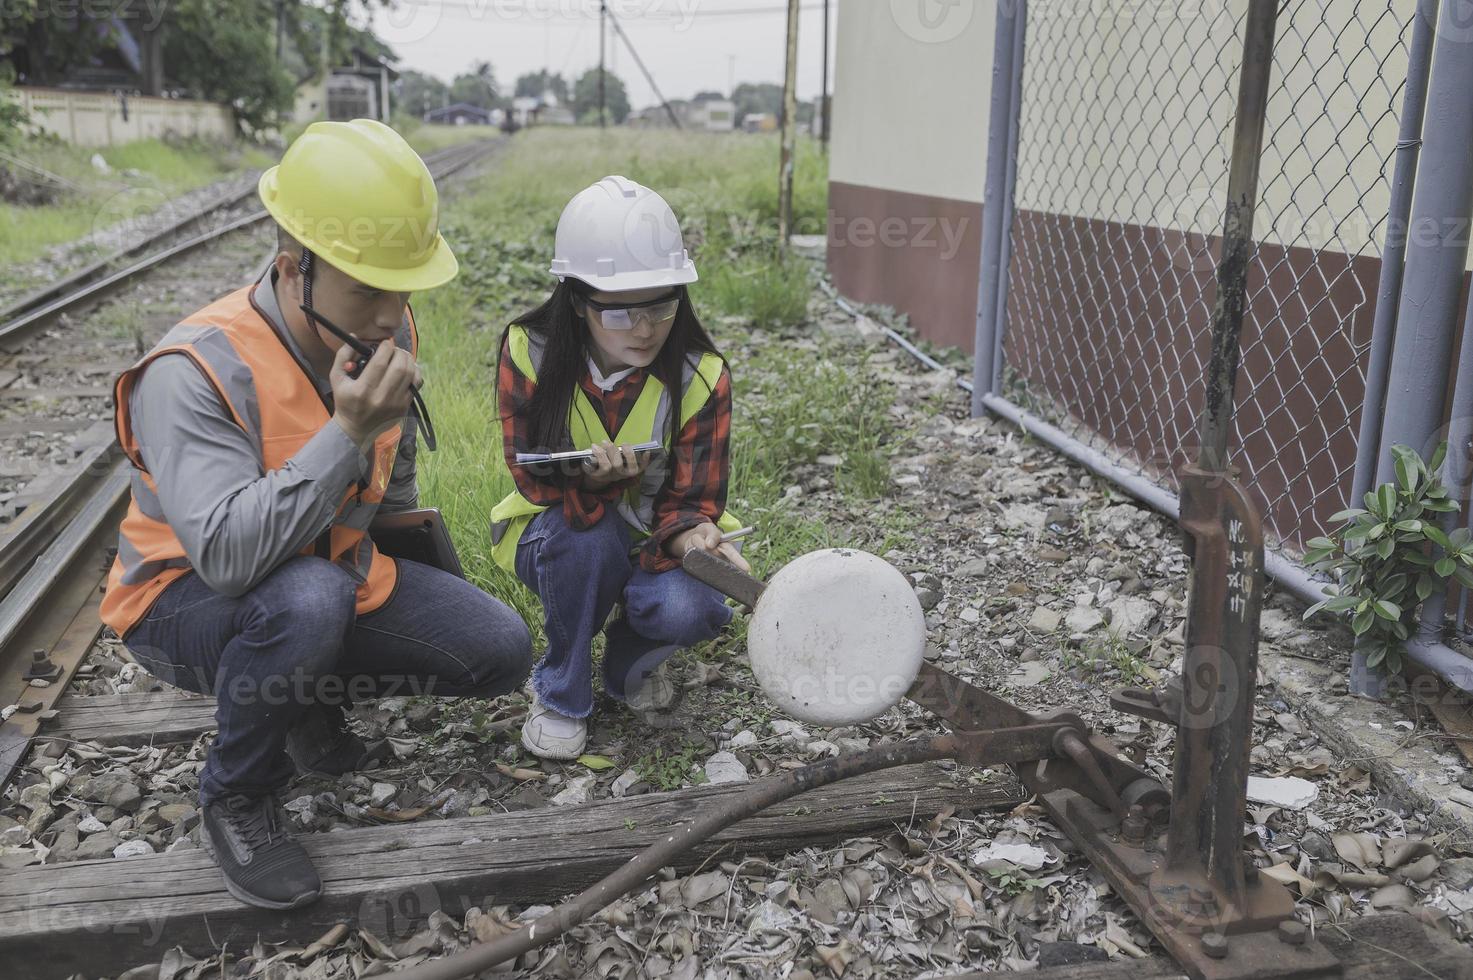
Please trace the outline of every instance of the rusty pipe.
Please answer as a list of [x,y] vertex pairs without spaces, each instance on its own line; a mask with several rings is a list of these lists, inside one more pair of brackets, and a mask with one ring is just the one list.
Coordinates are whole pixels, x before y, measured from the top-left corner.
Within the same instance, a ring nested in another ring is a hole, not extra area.
[[893,743],[852,755],[838,757],[758,781],[731,800],[714,807],[640,853],[616,871],[520,929],[485,944],[393,974],[399,980],[459,980],[508,961],[553,940],[640,885],[679,856],[734,823],[789,798],[836,781],[889,768],[954,757],[962,746],[962,739],[952,734]]

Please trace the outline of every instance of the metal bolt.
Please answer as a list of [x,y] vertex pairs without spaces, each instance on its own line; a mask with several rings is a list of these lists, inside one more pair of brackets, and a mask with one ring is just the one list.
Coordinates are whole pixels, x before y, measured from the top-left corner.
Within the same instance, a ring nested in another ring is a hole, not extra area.
[[1201,938],[1202,949],[1208,957],[1216,959],[1226,958],[1229,952],[1227,937],[1220,932],[1205,933]]
[[1305,944],[1307,937],[1307,931],[1305,926],[1297,920],[1290,919],[1278,922],[1277,931],[1279,939],[1286,944],[1297,946]]
[[1129,845],[1139,846],[1145,842],[1148,829],[1148,823],[1145,817],[1143,807],[1138,804],[1129,807],[1126,815],[1121,824],[1121,837]]

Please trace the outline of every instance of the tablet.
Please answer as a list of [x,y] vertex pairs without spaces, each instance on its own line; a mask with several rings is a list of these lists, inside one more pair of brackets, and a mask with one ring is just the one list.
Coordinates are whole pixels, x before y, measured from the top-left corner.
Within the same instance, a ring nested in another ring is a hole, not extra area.
[[426,508],[378,515],[369,526],[369,534],[380,552],[391,557],[409,560],[436,567],[462,578],[465,577],[452,541],[438,509]]

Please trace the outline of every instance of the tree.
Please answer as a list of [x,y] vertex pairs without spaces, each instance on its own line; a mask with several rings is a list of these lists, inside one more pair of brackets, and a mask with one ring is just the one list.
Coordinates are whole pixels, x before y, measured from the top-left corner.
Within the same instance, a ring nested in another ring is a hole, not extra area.
[[462,102],[486,109],[496,108],[500,100],[500,93],[492,67],[486,60],[475,64],[471,72],[459,75],[453,81],[450,87],[449,95],[452,102]]
[[736,121],[739,126],[742,119],[749,114],[769,113],[780,119],[782,114],[782,85],[774,83],[743,83],[736,86],[731,99],[736,105]]
[[[579,77],[575,83],[573,96],[574,112],[579,122],[597,124],[599,120],[599,68],[592,68]],[[605,94],[609,123],[622,124],[630,113],[630,104],[624,84],[616,75],[608,71],[606,75]]]
[[722,93],[710,90],[697,92],[690,101],[693,103],[698,104],[710,101],[721,101],[726,99],[726,96]]
[[274,3],[270,0],[176,0],[169,9],[163,37],[163,56],[169,79],[196,97],[231,105],[239,122],[252,129],[263,129],[272,124],[277,114],[291,108],[296,80],[276,61],[274,34],[262,25],[274,24]]
[[521,75],[515,82],[514,97],[540,97],[545,93],[550,91],[561,105],[569,102],[568,82],[560,73],[553,73],[544,69]]
[[395,94],[398,107],[408,113],[421,117],[429,110],[441,107],[448,101],[450,89],[443,81],[436,77],[412,70],[406,70],[399,77]]

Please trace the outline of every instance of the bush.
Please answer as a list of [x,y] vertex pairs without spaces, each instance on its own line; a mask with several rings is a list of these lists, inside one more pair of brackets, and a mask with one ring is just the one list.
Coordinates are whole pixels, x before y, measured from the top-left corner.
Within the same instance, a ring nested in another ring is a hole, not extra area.
[[[1466,527],[1446,535],[1438,525],[1439,515],[1459,511],[1437,472],[1446,457],[1447,445],[1443,443],[1427,463],[1411,448],[1399,445],[1392,448],[1397,479],[1369,491],[1364,498],[1365,508],[1344,509],[1330,518],[1343,524],[1328,536],[1310,539],[1304,563],[1339,580],[1339,584],[1323,589],[1327,598],[1305,611],[1306,618],[1322,610],[1348,617],[1358,645],[1366,650],[1368,666],[1392,673],[1400,672],[1405,648],[1422,602],[1454,577],[1463,586],[1473,588],[1473,545]],[[1430,544],[1442,549],[1441,557],[1432,558]]]

